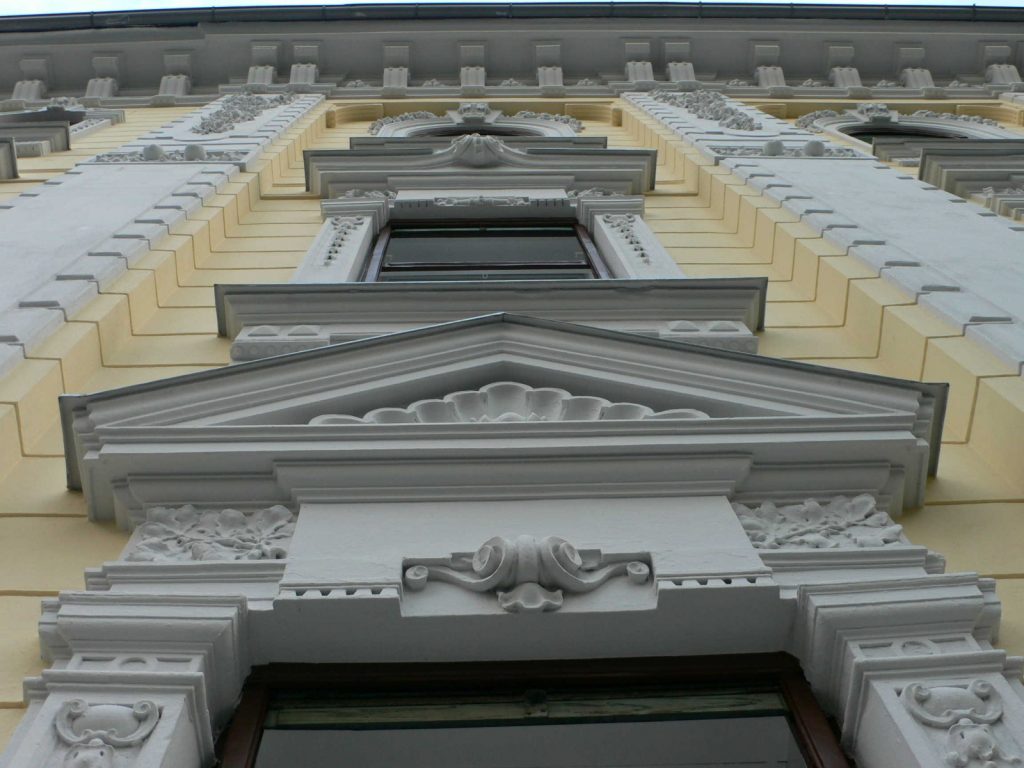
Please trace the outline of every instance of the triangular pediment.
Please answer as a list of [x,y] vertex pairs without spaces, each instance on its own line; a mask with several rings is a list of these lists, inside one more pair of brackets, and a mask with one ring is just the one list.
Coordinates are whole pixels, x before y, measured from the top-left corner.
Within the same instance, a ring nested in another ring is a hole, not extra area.
[[80,476],[94,491],[127,472],[204,472],[213,453],[222,473],[237,473],[310,459],[341,464],[352,460],[351,447],[366,442],[408,457],[502,445],[512,454],[520,448],[544,452],[545,442],[575,447],[575,451],[626,450],[648,451],[659,444],[680,454],[749,454],[753,463],[845,462],[903,465],[918,486],[929,464],[929,442],[937,446],[935,416],[945,390],[935,387],[567,324],[506,315],[493,315],[319,349],[92,395],[65,397],[63,404],[72,485]]

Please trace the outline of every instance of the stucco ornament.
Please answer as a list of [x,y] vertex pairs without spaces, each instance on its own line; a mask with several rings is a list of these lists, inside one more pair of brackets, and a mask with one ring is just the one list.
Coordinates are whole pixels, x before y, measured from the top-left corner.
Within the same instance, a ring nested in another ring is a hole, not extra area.
[[827,109],[814,111],[797,118],[795,122],[796,127],[813,132],[820,132],[821,128],[816,124],[818,120],[839,117],[840,113],[834,110]]
[[570,127],[574,132],[578,133],[583,130],[583,125],[581,121],[568,115],[564,115],[542,112],[538,112],[525,110],[517,112],[513,116],[514,119],[543,120],[561,123]]
[[144,742],[154,730],[160,717],[160,708],[154,701],[144,700],[131,705],[105,704],[90,704],[82,699],[74,699],[64,703],[58,712],[54,724],[59,740],[72,747],[64,757],[64,768],[114,768],[116,749],[135,747]]
[[899,695],[904,706],[919,723],[932,728],[947,729],[945,764],[953,768],[1000,768],[1022,764],[1021,758],[1013,753],[1016,745],[1007,748],[992,727],[1003,718],[1003,707],[998,694],[990,683],[983,680],[975,680],[965,685],[944,685],[930,686],[920,683],[908,684]]
[[377,135],[384,126],[399,123],[421,120],[436,120],[438,116],[433,113],[428,111],[413,111],[394,116],[386,116],[373,121],[368,128],[369,135]]
[[191,505],[176,508],[166,507],[153,509],[149,513],[149,521],[140,526],[135,543],[125,557],[127,561],[164,562],[257,560],[281,559],[287,557],[288,545],[295,529],[295,517],[291,511],[280,505],[249,512],[232,509],[216,510],[200,510]]
[[930,110],[918,110],[913,112],[910,116],[916,118],[936,119],[972,123],[998,127],[999,123],[994,120],[975,115],[957,114],[946,112],[941,112]]
[[461,136],[452,140],[450,147],[437,153],[438,158],[442,155],[451,155],[453,164],[479,168],[496,166],[500,164],[503,158],[511,155],[520,156],[525,154],[507,146],[503,141],[493,136],[486,136],[474,133]]
[[733,508],[755,549],[798,549],[880,547],[903,543],[901,526],[895,524],[885,512],[877,509],[875,499],[866,493],[851,499],[843,496],[833,498],[824,505],[811,498],[800,504],[779,506],[768,500],[755,509],[735,502]]
[[622,194],[610,189],[597,187],[592,187],[578,190],[574,189],[567,190],[566,194],[568,198],[573,199],[592,197],[624,197]]
[[651,419],[707,419],[707,413],[691,409],[676,409],[657,412],[646,406],[633,403],[614,403],[600,397],[576,396],[560,388],[536,388],[518,382],[496,382],[474,390],[450,393],[442,398],[417,401],[404,408],[382,408],[370,411],[364,416],[325,414],[313,418],[309,424],[323,426],[350,424],[465,423],[543,422],[632,420]]
[[353,217],[334,217],[330,219],[334,234],[324,253],[324,264],[330,264],[338,257],[352,233],[358,230],[364,221],[364,217],[360,216]]
[[866,102],[858,104],[856,108],[856,113],[867,120],[874,122],[890,122],[898,114],[886,104]]
[[602,216],[602,219],[608,226],[625,244],[628,250],[632,251],[635,256],[645,263],[650,262],[650,256],[636,231],[636,226],[638,218],[635,214],[607,214]]
[[455,553],[444,559],[409,559],[404,562],[404,582],[407,589],[414,591],[422,590],[430,580],[447,582],[474,592],[495,592],[501,609],[514,613],[533,613],[559,610],[564,601],[564,592],[583,593],[593,591],[613,577],[625,576],[632,584],[644,584],[650,579],[650,564],[633,556],[604,556],[599,549],[579,551],[564,539],[552,536],[541,538],[522,535],[515,538],[495,537],[488,540],[474,553]]
[[292,102],[296,96],[292,94],[286,94],[270,97],[265,97],[252,94],[236,94],[225,97],[220,107],[204,117],[191,131],[197,134],[210,134],[223,133],[231,130],[237,125],[254,119],[267,109],[283,106]]
[[655,90],[651,95],[656,100],[682,108],[699,118],[718,122],[722,128],[743,131],[755,131],[763,128],[762,124],[750,115],[731,105],[730,100],[720,92],[701,90],[683,93],[660,90]]
[[371,199],[388,200],[397,198],[397,193],[390,190],[371,190],[355,188],[345,191],[340,197],[348,199]]
[[460,103],[456,111],[460,117],[466,120],[481,120],[487,117],[491,111],[491,107],[486,102],[468,102],[464,103]]
[[433,202],[436,206],[445,207],[489,206],[496,207],[517,207],[530,206],[531,198],[527,196],[515,196],[507,195],[503,196],[489,195],[471,195],[469,196],[455,196],[435,197]]

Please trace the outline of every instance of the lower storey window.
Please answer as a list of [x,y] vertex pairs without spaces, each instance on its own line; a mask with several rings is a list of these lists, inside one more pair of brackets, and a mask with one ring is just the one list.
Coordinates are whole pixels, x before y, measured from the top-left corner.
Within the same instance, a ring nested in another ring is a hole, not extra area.
[[341,765],[379,768],[742,768],[848,768],[834,733],[791,658],[778,653],[743,657],[717,657],[699,662],[689,659],[610,660],[586,662],[419,665],[272,666],[255,671],[240,709],[221,744],[224,768],[336,768]]
[[394,224],[381,231],[369,262],[365,279],[369,281],[584,279],[607,277],[608,273],[584,227],[574,223],[493,223],[466,222],[462,223]]

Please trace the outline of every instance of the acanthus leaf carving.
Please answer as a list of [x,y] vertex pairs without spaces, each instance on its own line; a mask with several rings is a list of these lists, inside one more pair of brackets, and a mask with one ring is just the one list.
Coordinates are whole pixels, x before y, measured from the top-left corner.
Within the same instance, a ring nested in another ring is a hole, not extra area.
[[587,396],[574,396],[565,390],[557,388],[536,388],[517,382],[495,382],[475,390],[450,393],[443,398],[417,401],[405,408],[379,408],[361,416],[326,414],[315,417],[310,421],[311,425],[326,426],[346,424],[463,423],[548,422],[576,421],[666,419],[707,419],[707,413],[691,409],[676,409],[657,412],[646,406],[633,403],[613,403],[603,398]]
[[875,499],[866,493],[851,499],[843,496],[836,497],[824,504],[810,498],[801,504],[779,506],[768,500],[755,509],[735,502],[733,508],[754,547],[760,549],[812,549],[892,546],[903,543],[902,527],[894,523],[885,512],[877,509]]
[[998,693],[992,684],[984,680],[978,679],[966,684],[929,685],[922,683],[913,683],[904,687],[899,696],[903,705],[915,720],[925,726],[937,729],[947,729],[944,759],[945,764],[951,768],[996,768],[1022,764],[1022,759],[1011,751],[1014,747],[1006,747],[993,727],[1003,718],[1003,706]]
[[578,550],[564,539],[553,536],[539,538],[522,534],[514,539],[497,536],[488,540],[474,553],[453,553],[449,558],[433,559],[408,559],[403,562],[405,587],[413,592],[424,589],[428,581],[443,581],[474,592],[494,592],[503,611],[515,613],[530,613],[554,611],[562,607],[565,593],[580,594],[593,591],[614,577],[626,577],[630,582],[638,585],[648,582],[651,572],[649,562],[634,555],[606,556],[599,550]]
[[173,562],[259,560],[281,559],[287,556],[288,546],[295,529],[295,516],[291,511],[280,505],[248,512],[233,509],[213,510],[200,510],[190,504],[178,508],[162,507],[150,510],[147,522],[139,527],[134,544],[126,554],[125,560],[140,562]]

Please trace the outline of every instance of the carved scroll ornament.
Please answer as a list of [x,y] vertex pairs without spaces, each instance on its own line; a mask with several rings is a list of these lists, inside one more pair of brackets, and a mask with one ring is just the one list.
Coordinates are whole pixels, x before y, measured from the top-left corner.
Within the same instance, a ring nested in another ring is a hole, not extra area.
[[514,539],[495,537],[488,540],[474,553],[455,553],[445,559],[407,559],[404,563],[404,582],[407,590],[422,591],[430,580],[447,582],[474,592],[492,592],[496,594],[500,607],[507,612],[532,613],[558,610],[563,604],[565,592],[576,594],[593,591],[612,578],[624,576],[633,584],[645,584],[650,576],[650,565],[634,555],[606,556],[599,550],[578,550],[562,538],[551,536],[540,539],[525,535]]
[[1000,768],[1022,764],[1021,758],[1011,752],[1013,748],[1005,746],[993,728],[1003,717],[1003,707],[998,694],[989,682],[982,680],[975,680],[965,685],[942,685],[930,686],[920,683],[909,684],[900,693],[900,699],[909,713],[921,724],[932,728],[947,729],[944,763],[951,768]]
[[116,749],[135,747],[144,742],[154,730],[160,717],[160,708],[154,701],[144,700],[131,705],[105,704],[90,704],[82,699],[75,699],[64,703],[58,712],[54,723],[59,739],[71,747],[64,759],[64,768],[114,768]]

